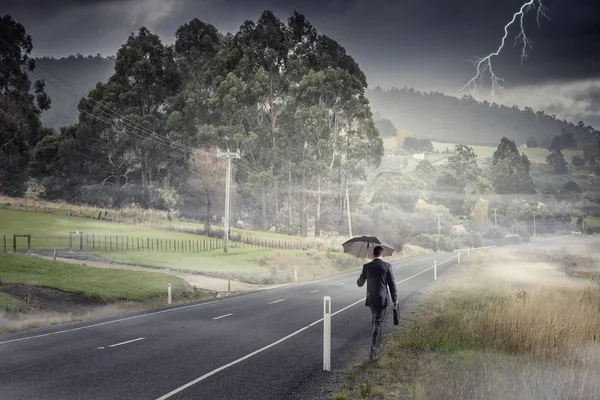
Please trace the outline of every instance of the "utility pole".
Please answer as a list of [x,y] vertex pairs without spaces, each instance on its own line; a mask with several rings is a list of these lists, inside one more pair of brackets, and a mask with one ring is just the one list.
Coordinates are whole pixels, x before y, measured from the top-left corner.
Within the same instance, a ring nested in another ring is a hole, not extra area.
[[437,252],[439,252],[440,251],[439,244],[441,233],[441,229],[442,229],[440,221],[441,217],[441,215],[440,213],[436,213],[435,215],[437,218],[437,228],[438,232],[437,245]]
[[494,218],[495,222],[494,226],[497,227],[497,212],[498,208],[494,208],[493,211],[494,209]]
[[533,210],[533,236],[535,239],[536,235],[536,212],[537,211]]
[[226,153],[217,152],[217,158],[221,158],[226,159],[227,163],[226,184],[225,210],[224,225],[224,252],[227,253],[228,251],[229,227],[229,219],[230,197],[231,175],[231,159],[240,159],[241,157],[239,150],[239,148],[236,153],[230,152],[228,148]]
[[441,229],[442,229],[440,221],[441,217],[441,215],[440,213],[436,213],[435,215],[437,219],[437,225],[438,235],[441,235]]
[[346,198],[346,203],[347,215],[349,231],[349,236],[352,237],[352,232],[351,217],[350,210],[349,193],[347,183],[346,184],[345,192]]

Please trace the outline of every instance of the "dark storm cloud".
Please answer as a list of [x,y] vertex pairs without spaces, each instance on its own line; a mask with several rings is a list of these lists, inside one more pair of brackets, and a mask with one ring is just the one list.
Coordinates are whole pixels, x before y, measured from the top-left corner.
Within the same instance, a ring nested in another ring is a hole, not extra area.
[[[166,43],[172,43],[175,30],[194,16],[213,24],[222,31],[235,32],[246,19],[256,20],[265,9],[272,9],[284,22],[294,10],[304,13],[318,30],[336,39],[357,60],[368,77],[370,86],[407,86],[425,90],[439,90],[454,95],[461,95],[460,88],[476,73],[472,61],[496,50],[504,33],[504,27],[525,0],[218,0],[1,0],[0,13],[8,12],[24,24],[33,37],[36,54],[62,56],[78,52],[85,54],[114,54],[130,33],[143,24],[162,36]],[[531,88],[541,88],[539,93],[550,93],[546,88],[578,82],[590,82],[560,93],[582,106],[583,101],[574,99],[600,79],[600,0],[543,0],[550,20],[542,19],[538,29],[534,14],[529,14],[526,21],[527,34],[534,44],[525,63],[520,65],[520,47],[513,48],[513,39],[517,33],[516,26],[512,28],[503,52],[493,60],[495,72],[506,80],[508,90],[522,90],[507,100],[527,98],[527,104],[535,107],[534,99],[526,97]],[[585,102],[587,108],[598,107],[598,103],[591,98]]]

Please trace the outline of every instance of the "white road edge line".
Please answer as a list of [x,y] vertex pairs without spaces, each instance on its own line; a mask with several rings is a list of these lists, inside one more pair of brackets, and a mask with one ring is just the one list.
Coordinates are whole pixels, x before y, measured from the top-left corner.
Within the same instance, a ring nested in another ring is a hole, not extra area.
[[231,316],[232,315],[234,314],[231,313],[223,315],[213,318],[213,320],[216,320]]
[[320,291],[317,289],[318,290],[314,290],[309,293],[313,294],[311,293],[316,293]]
[[[230,367],[250,358],[295,336],[311,327],[316,325],[323,321],[323,318],[322,318],[266,346],[218,368],[213,370],[190,382],[156,399],[157,400],[165,400],[200,382]],[[332,317],[364,301],[365,297],[331,314]],[[415,277],[429,270],[434,269],[431,267],[395,284],[397,285]],[[449,261],[456,257],[453,257],[443,262],[444,263]]]
[[146,338],[142,337],[140,338],[139,338],[123,342],[107,346],[110,347],[115,347],[131,343],[143,340]]
[[346,282],[342,282],[335,285],[336,286],[341,286],[346,284]]
[[273,304],[281,302],[282,302],[286,299],[281,299],[267,303],[269,304]]
[[[192,308],[204,306],[216,303],[220,303],[230,301],[234,301],[242,297],[247,298],[257,296],[265,293],[265,291],[261,291],[243,296],[206,302],[202,303],[172,308],[165,310],[147,313],[130,317],[122,318],[95,324],[48,333],[14,339],[0,342],[0,345],[29,340],[39,338],[87,329],[116,323],[140,318]],[[310,281],[297,284],[296,286],[300,286],[315,283]],[[336,276],[321,279],[321,281],[326,281],[337,278]],[[345,275],[354,274],[358,271],[353,271],[346,273],[340,275]],[[428,258],[433,255],[423,255],[422,258]],[[401,263],[405,260],[398,260],[394,263]],[[277,290],[280,288],[274,288],[269,290]]]

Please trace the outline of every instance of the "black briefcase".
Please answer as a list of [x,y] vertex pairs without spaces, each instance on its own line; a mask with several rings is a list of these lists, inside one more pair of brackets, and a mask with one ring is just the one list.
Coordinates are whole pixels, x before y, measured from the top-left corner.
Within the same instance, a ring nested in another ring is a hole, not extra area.
[[393,313],[394,325],[399,325],[399,315],[396,304],[393,309]]

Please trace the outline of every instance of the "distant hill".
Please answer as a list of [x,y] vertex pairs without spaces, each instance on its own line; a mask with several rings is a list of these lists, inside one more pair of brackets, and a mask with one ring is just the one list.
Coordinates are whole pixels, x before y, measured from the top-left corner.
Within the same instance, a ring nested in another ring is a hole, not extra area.
[[77,107],[83,93],[86,94],[95,87],[98,82],[106,82],[114,72],[114,58],[98,56],[85,56],[79,55],[58,59],[45,57],[35,59],[37,67],[34,71],[36,75],[31,75],[31,80],[38,80],[40,75],[46,80],[46,92],[51,97],[52,103],[51,108],[42,114],[42,122],[47,127],[58,129],[63,126],[69,125],[78,121],[78,115]]
[[574,134],[580,148],[598,138],[599,132],[581,122],[576,125],[539,111],[526,107],[522,110],[516,106],[508,107],[486,102],[479,102],[470,96],[458,98],[436,92],[424,93],[408,88],[384,90],[379,87],[366,91],[372,111],[390,120],[396,128],[412,131],[417,137],[426,138],[440,142],[480,145],[497,145],[502,137],[506,136],[514,140],[519,144],[525,144],[529,137],[534,137],[542,148],[549,145],[553,137],[565,132]]

